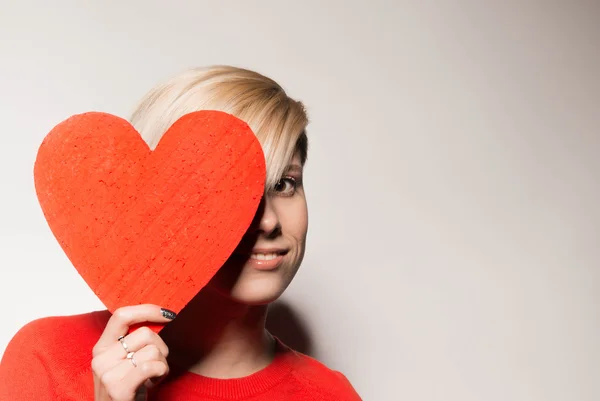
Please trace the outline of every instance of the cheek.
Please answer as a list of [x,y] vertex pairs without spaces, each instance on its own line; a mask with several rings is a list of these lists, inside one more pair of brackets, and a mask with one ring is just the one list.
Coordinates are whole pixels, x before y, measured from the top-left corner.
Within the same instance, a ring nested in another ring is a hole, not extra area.
[[308,230],[308,213],[306,201],[303,199],[298,199],[294,204],[286,205],[287,207],[280,211],[280,220],[284,234],[303,244]]

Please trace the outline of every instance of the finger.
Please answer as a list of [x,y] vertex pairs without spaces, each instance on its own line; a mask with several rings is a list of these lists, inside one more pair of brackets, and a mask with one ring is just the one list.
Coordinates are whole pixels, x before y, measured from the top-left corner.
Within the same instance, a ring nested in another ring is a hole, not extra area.
[[147,322],[160,323],[166,323],[172,320],[168,316],[174,313],[161,308],[156,305],[146,304],[141,305],[123,307],[116,310],[109,320],[101,336],[96,345],[99,349],[113,345],[115,341],[121,336],[127,334],[129,327],[135,324]]
[[161,355],[168,358],[169,351],[167,346],[159,335],[147,327],[142,327],[123,339],[123,343],[116,341],[102,353],[96,356],[94,363],[100,373],[101,372],[114,367],[123,359],[125,358],[128,352],[136,352],[147,346],[153,346],[157,348]]
[[151,379],[155,379],[162,378],[168,375],[170,369],[165,361],[150,360],[145,362],[139,363],[137,367],[130,371],[124,379],[124,382],[130,383],[134,385],[136,389],[144,385]]
[[156,346],[150,345],[133,354],[133,361],[129,359],[123,359],[119,360],[116,366],[104,373],[101,377],[101,381],[110,393],[121,396],[134,393],[139,387],[143,385],[148,387],[147,383],[152,384],[149,379],[159,379],[167,375],[169,371],[168,364],[165,356],[160,352]]
[[[119,366],[103,375],[101,381],[111,399],[118,400],[127,400],[136,399],[137,395],[147,394],[143,390],[146,381],[150,378],[160,378],[164,377],[168,374],[169,370],[166,362],[154,360],[143,362],[134,367],[129,360],[124,360]],[[122,372],[126,372],[124,376]]]

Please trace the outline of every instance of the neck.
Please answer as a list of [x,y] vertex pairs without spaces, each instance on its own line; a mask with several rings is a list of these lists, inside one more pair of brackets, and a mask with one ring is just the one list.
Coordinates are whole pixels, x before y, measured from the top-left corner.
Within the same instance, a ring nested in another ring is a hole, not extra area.
[[161,334],[170,351],[169,362],[202,376],[218,378],[232,378],[248,376],[266,367],[273,359],[274,345],[273,339],[265,329],[267,305],[249,306],[238,303],[209,288],[205,288],[178,314],[177,318],[162,330]]

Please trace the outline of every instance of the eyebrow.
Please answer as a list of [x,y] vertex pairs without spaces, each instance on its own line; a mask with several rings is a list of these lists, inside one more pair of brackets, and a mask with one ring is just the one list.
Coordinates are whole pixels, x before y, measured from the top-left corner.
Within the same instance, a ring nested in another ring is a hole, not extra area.
[[302,172],[303,169],[301,165],[297,164],[289,164],[285,169],[285,173],[294,172]]

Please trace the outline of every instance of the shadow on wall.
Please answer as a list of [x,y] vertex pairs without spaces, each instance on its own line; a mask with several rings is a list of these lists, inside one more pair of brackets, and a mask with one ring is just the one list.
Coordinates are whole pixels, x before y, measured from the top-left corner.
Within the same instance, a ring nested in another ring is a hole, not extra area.
[[299,314],[295,312],[292,306],[284,301],[278,300],[269,306],[269,310],[267,319],[266,326],[270,333],[279,338],[284,344],[297,351],[316,358],[312,340],[306,322],[301,319]]

